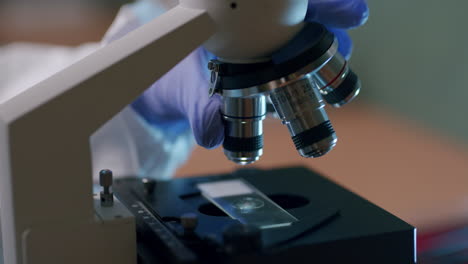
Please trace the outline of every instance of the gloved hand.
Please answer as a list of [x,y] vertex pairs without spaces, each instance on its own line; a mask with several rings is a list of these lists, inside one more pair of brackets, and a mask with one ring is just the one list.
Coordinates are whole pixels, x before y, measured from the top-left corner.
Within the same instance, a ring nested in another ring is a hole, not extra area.
[[[147,122],[161,129],[167,130],[169,135],[186,128],[185,124],[189,123],[198,144],[206,148],[214,148],[220,145],[224,138],[222,119],[220,115],[221,100],[220,96],[207,97],[207,91],[209,75],[206,66],[210,56],[203,48],[198,48],[169,72],[154,84],[132,104],[133,109],[137,111]],[[309,5],[306,20],[319,22],[327,26],[337,36],[339,43],[339,50],[345,58],[350,56],[352,48],[352,42],[345,30],[362,25],[368,18],[368,8],[365,0],[309,0]],[[127,32],[121,32],[116,35],[122,35]],[[129,31],[128,28],[122,31]]]

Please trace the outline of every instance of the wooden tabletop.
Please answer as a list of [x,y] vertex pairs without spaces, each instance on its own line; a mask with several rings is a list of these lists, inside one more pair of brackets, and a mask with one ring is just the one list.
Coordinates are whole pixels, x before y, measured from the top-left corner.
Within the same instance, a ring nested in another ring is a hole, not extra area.
[[[323,157],[316,159],[307,159],[300,157],[294,147],[287,130],[279,120],[266,119],[264,129],[265,141],[264,154],[259,162],[252,166],[260,168],[269,168],[302,165],[320,172],[326,176],[417,227],[422,232],[459,224],[468,224],[468,151],[456,147],[455,143],[435,135],[430,131],[417,126],[411,122],[390,115],[374,107],[354,103],[342,109],[329,111],[330,117],[339,138],[338,144],[333,151]],[[221,148],[210,150],[197,147],[189,161],[177,172],[177,176],[187,176],[209,174],[232,171],[239,167],[230,162],[225,158]],[[312,192],[315,186],[310,186]]]

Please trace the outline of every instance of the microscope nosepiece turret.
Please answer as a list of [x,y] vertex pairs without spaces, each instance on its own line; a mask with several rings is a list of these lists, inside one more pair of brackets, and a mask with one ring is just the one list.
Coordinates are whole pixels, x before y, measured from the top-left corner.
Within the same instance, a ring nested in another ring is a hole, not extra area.
[[349,102],[357,96],[360,90],[361,84],[357,76],[349,67],[348,63],[338,51],[337,38],[322,25],[317,23],[308,23],[298,35],[277,52],[271,55],[270,60],[266,61],[247,63],[236,63],[214,60],[210,62],[209,67],[212,73],[210,93],[218,93],[223,96],[224,104],[222,112],[225,125],[225,131],[224,152],[228,159],[242,165],[257,161],[263,153],[263,127],[262,123],[265,117],[267,100],[269,96],[277,114],[289,131],[293,142],[296,148],[301,156],[314,158],[322,156],[334,148],[337,142],[337,137],[325,109],[325,102],[335,107],[340,107]]

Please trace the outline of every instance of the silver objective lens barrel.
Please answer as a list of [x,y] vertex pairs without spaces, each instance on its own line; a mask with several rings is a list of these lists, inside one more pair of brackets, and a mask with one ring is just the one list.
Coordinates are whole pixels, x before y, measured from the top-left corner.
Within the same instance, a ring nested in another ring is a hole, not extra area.
[[337,144],[337,137],[324,108],[325,104],[318,90],[313,87],[310,76],[301,79],[282,87],[275,89],[270,93],[270,97],[275,109],[282,121],[288,128],[296,148],[302,157],[319,157],[330,151]]
[[264,94],[255,96],[234,98],[232,97],[224,97],[224,105],[222,113],[225,124],[225,137],[223,145],[225,154],[229,160],[242,165],[250,164],[258,160],[263,153],[263,123],[266,113],[266,103]]
[[350,102],[360,93],[361,83],[354,72],[350,69],[348,63],[340,53],[336,52],[325,65],[311,75],[311,80],[320,91],[325,101],[334,107],[340,107]]

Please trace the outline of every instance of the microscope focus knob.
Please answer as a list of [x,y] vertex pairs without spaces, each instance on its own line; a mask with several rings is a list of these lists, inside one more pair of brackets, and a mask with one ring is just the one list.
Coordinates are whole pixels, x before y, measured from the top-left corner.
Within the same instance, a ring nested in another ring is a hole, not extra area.
[[105,207],[109,207],[113,206],[114,200],[113,194],[111,190],[111,188],[113,181],[113,175],[112,171],[107,169],[104,169],[100,171],[99,176],[99,180],[100,184],[103,188],[103,189],[100,194],[101,206]]
[[113,180],[113,175],[112,171],[107,169],[104,169],[99,172],[99,176],[100,186],[104,187],[108,187],[112,186]]
[[235,224],[230,226],[223,231],[223,235],[224,247],[227,253],[232,255],[237,254],[241,254],[253,252],[261,250],[262,246],[262,241],[261,232],[260,228],[250,225],[239,224]]

